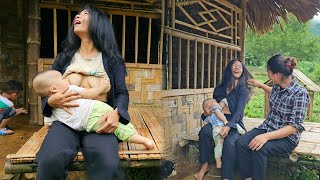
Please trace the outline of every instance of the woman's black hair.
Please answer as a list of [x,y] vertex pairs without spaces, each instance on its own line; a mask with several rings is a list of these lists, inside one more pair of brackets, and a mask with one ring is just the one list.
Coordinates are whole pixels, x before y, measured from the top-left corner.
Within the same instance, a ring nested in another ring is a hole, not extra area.
[[293,72],[293,70],[295,67],[297,63],[296,59],[291,57],[287,57],[280,54],[276,55],[275,55],[270,58],[267,63],[267,69],[271,71],[274,75],[275,73],[279,73],[283,74],[286,77],[290,76]]
[[[83,9],[79,11],[79,13],[84,10],[87,10],[90,16],[89,21],[89,34],[92,40],[94,45],[98,50],[104,54],[106,54],[109,59],[111,63],[111,66],[118,62],[125,63],[119,51],[115,36],[114,30],[112,25],[109,21],[105,13],[98,9],[90,5],[86,5]],[[81,39],[74,33],[74,25],[73,23],[68,32],[66,39],[63,41],[62,46],[63,51],[59,54],[59,58],[62,64],[65,64],[67,60],[70,61],[76,52],[80,47],[81,43]]]
[[247,81],[249,77],[249,73],[247,69],[243,63],[238,59],[232,59],[227,65],[223,74],[223,76],[221,80],[221,84],[225,86],[228,91],[232,89],[235,85],[236,78],[233,76],[232,71],[232,67],[235,62],[238,61],[242,64],[242,67],[243,71],[241,75],[237,85],[242,85],[248,88],[248,90],[250,90],[247,85]]

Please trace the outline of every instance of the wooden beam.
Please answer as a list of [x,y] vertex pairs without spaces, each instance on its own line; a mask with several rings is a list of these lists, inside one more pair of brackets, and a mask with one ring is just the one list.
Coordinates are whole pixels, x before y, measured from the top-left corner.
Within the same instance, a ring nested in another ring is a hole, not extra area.
[[[102,10],[108,14],[120,15],[133,16],[137,16],[141,17],[146,18],[160,19],[161,13],[154,9],[147,10],[135,9],[137,10],[119,8],[115,8],[104,6],[95,5],[95,7],[96,7]],[[45,1],[47,2],[40,2],[39,5],[40,8],[54,9],[65,10],[78,11],[82,9],[83,9],[84,5],[82,4],[60,3],[52,2]]]
[[219,41],[208,38],[193,34],[189,33],[186,33],[175,29],[167,28],[167,27],[164,29],[166,34],[172,35],[176,37],[180,37],[184,39],[187,39],[193,41],[197,41],[202,43],[203,42],[207,44],[224,48],[232,49],[234,50],[241,51],[241,48],[238,46],[226,43],[224,43],[221,41]]

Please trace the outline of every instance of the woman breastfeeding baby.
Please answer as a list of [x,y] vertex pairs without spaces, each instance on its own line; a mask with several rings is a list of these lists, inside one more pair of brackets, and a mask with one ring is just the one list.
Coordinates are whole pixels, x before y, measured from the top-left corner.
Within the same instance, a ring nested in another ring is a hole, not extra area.
[[[94,99],[105,102],[111,106],[113,110],[104,114],[100,121],[101,126],[95,131],[98,133],[91,133],[84,131],[77,131],[59,121],[53,122],[36,157],[38,165],[37,174],[37,179],[66,179],[67,171],[67,166],[74,158],[80,149],[84,155],[89,179],[116,179],[119,175],[119,168],[118,141],[113,132],[117,129],[119,122],[125,125],[131,121],[128,112],[129,95],[125,82],[126,71],[124,62],[118,49],[114,33],[112,26],[104,12],[90,6],[86,6],[75,18],[65,40],[63,50],[57,57],[52,67],[53,70],[57,70],[69,80],[70,84],[80,86],[83,88],[90,88],[99,86],[100,77],[109,78],[110,90],[104,91]],[[81,98],[78,93],[74,92],[65,93],[67,88],[42,99],[43,116],[51,117],[53,108],[61,108],[70,112],[70,108],[80,106],[71,101]]]

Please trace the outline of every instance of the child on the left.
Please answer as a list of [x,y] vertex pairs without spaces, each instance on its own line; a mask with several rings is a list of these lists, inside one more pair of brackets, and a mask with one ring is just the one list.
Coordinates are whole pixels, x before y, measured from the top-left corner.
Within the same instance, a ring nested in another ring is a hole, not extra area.
[[18,115],[22,113],[27,115],[28,111],[24,108],[20,108],[16,109],[14,106],[13,101],[15,101],[19,96],[23,90],[22,84],[21,83],[14,80],[8,80],[1,89],[0,98],[0,135],[9,135],[14,133],[15,132],[7,128],[6,127],[8,123],[12,118],[13,117]]

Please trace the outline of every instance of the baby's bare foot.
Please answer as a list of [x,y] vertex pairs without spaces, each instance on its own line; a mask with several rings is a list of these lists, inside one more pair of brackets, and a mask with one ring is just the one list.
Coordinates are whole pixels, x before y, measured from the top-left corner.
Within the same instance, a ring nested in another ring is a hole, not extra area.
[[148,148],[146,149],[151,150],[155,148],[155,146],[154,142],[150,139],[149,139],[143,144]]

